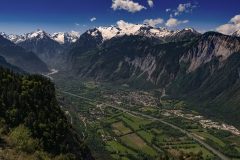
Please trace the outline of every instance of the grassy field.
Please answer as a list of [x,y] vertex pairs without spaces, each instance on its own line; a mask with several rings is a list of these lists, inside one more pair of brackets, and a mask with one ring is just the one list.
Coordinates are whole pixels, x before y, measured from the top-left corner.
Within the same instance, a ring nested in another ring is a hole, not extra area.
[[[112,137],[116,137],[115,140],[107,141],[106,145],[106,149],[110,152],[112,153],[112,157],[116,159],[120,158],[120,159],[125,156],[126,159],[129,155],[136,157],[136,152],[142,152],[147,155],[154,157],[158,155],[158,152],[153,148],[146,143],[152,141],[149,139],[147,140],[143,138],[142,137],[144,137],[144,131],[140,129],[141,127],[139,126],[150,123],[152,122],[126,113],[121,113],[123,114],[116,114],[111,116],[111,118],[104,119],[102,123],[108,123],[111,127]],[[121,158],[117,156],[117,155],[121,154],[123,156]],[[103,128],[103,130],[107,130],[110,128]],[[141,138],[138,134],[142,134]],[[114,154],[114,153],[119,152],[119,154]],[[151,137],[154,135],[150,135]]]
[[182,151],[186,153],[190,153],[191,152],[196,154],[200,152],[202,152],[204,159],[209,158],[213,158],[213,156],[209,151],[197,144],[193,144],[195,145],[191,145],[191,148],[187,148],[179,149]]
[[123,114],[123,116],[119,117],[128,125],[135,131],[141,129],[141,126],[147,124],[151,123],[151,121],[149,120],[134,116],[126,113],[127,114]]
[[152,138],[153,140],[154,136],[151,132],[152,131],[146,131],[143,130],[139,131],[136,133],[146,141],[149,143],[152,143]]
[[141,139],[137,134],[133,133],[131,134],[126,135],[122,137],[121,138],[122,142],[124,143],[131,148],[133,148],[137,150],[140,150],[147,154],[152,156],[156,156],[157,154],[157,152],[152,148],[147,145],[146,142]]
[[128,154],[132,154],[132,155],[136,156],[136,152],[135,152],[132,150],[124,146],[116,141],[107,141],[106,144],[106,149],[113,155],[119,155],[127,157]]
[[206,139],[210,139],[212,141],[216,143],[222,147],[226,146],[225,145],[225,143],[220,139],[208,133],[204,132],[195,132],[196,134]]
[[117,122],[112,124],[113,131],[114,131],[116,135],[120,136],[121,135],[127,134],[131,132],[131,129],[127,128],[122,122]]
[[[203,158],[212,158],[215,156],[207,150],[202,147],[195,142],[189,139],[185,136],[177,132],[178,131],[156,122],[150,121],[144,118],[139,117],[126,113],[118,113],[110,116],[112,117],[105,119],[104,118],[104,122],[109,124],[112,131],[111,132],[107,132],[107,136],[115,137],[117,136],[118,138],[106,142],[106,148],[111,154],[114,159],[129,158],[129,155],[136,157],[136,153],[140,151],[152,157],[156,157],[163,154],[159,152],[152,146],[154,140],[154,146],[159,147],[159,150],[167,152],[174,155],[172,157],[178,156],[181,151],[185,154],[189,154],[191,153],[196,154],[202,153]],[[103,131],[110,128],[103,128]]]

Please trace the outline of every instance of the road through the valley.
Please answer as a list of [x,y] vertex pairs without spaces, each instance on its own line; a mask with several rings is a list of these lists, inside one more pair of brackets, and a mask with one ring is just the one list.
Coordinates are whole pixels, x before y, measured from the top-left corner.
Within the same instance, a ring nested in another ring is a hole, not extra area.
[[[129,110],[125,108],[123,108],[104,103],[104,105],[105,105],[112,108],[136,115],[138,115],[145,118],[156,121],[158,121],[175,129],[180,131],[181,132],[185,134],[190,138],[194,140],[211,152],[221,159],[224,160],[230,160],[230,158],[229,158],[223,154],[206,143],[201,139],[197,136],[177,126],[163,120],[159,118],[158,118],[138,112]],[[77,98],[84,99],[90,101],[98,102],[99,101],[97,101],[84,97],[68,92],[62,91],[58,91],[64,94],[66,94]],[[99,103],[103,103],[101,102],[99,102]]]

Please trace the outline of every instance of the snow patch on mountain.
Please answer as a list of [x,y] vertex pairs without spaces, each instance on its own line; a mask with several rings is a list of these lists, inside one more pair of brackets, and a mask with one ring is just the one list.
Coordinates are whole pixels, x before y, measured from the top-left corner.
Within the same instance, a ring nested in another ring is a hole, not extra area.
[[74,43],[79,39],[80,35],[80,33],[75,31],[70,31],[72,32],[58,32],[51,35],[51,38],[61,44],[70,43]]
[[2,32],[0,32],[0,35],[5,38],[8,39],[8,35],[6,33]]
[[17,35],[13,34],[9,34],[9,35],[3,32],[0,32],[0,36],[1,35],[5,38],[13,42],[13,43],[17,43],[24,40],[24,37],[22,36]]
[[51,35],[42,30],[38,29],[37,31],[25,34],[25,38],[27,39],[31,39],[36,38],[41,39],[47,36],[47,37],[51,37],[49,36]]
[[233,36],[235,36],[240,37],[240,30],[239,30],[235,32],[234,31]]

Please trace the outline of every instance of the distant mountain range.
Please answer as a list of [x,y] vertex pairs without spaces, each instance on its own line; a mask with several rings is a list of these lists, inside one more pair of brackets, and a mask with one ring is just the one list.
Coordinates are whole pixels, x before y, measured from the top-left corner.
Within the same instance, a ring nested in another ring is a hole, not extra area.
[[[59,32],[51,34],[39,29],[36,31],[28,33],[22,35],[6,34],[4,32],[0,32],[0,35],[6,39],[9,40],[8,43],[12,42],[11,45],[19,46],[23,48],[28,52],[32,52],[40,58],[43,62],[47,64],[48,68],[57,68],[64,69],[75,64],[72,63],[76,57],[74,55],[94,49],[105,43],[110,44],[106,41],[110,41],[114,39],[121,39],[121,37],[132,36],[137,36],[145,38],[149,41],[154,44],[162,44],[172,42],[188,41],[193,39],[200,38],[202,34],[198,32],[192,28],[187,28],[180,30],[175,30],[175,31],[164,28],[160,28],[154,27],[144,24],[129,24],[127,25],[122,25],[106,27],[99,27],[92,29],[88,30],[81,35],[79,32]],[[193,68],[202,63],[199,61],[206,61],[206,59],[198,60],[197,64],[191,65]],[[236,31],[232,36],[237,37],[240,35],[240,31]],[[77,50],[77,54],[73,52]]]
[[[80,36],[87,34],[91,35],[93,37],[101,37],[102,42],[111,39],[115,37],[120,37],[126,35],[130,36],[131,35],[136,35],[154,38],[168,40],[166,41],[170,41],[169,39],[173,40],[174,39],[169,37],[175,37],[173,38],[180,37],[182,35],[186,36],[186,32],[187,33],[198,35],[201,35],[197,31],[192,28],[185,28],[181,30],[170,30],[166,28],[163,28],[153,27],[146,24],[140,24],[132,25],[134,24],[130,25],[117,26],[103,27],[99,27],[91,29],[88,30],[81,35],[80,33],[75,31],[67,32],[58,32],[51,34],[48,33],[43,30],[39,29],[33,32],[28,33],[21,35],[9,34],[3,33],[5,32],[0,32],[0,35],[16,44],[22,43],[22,42],[31,40],[32,39],[42,39],[47,37],[62,45],[67,45],[72,44],[79,40]],[[240,30],[239,30],[235,32],[231,35],[239,37],[240,35]]]
[[76,42],[79,37],[80,36],[78,32],[74,32],[64,33],[63,32],[55,33],[51,35],[42,30],[38,30],[30,33],[27,33],[23,35],[8,35],[2,32],[1,33],[2,36],[28,51],[34,52],[41,60],[47,64],[49,68],[55,68],[61,66],[61,64],[65,62],[64,61],[66,56],[65,54],[68,52],[68,48],[75,42]]
[[33,32],[27,33],[22,35],[18,35],[10,34],[9,35],[3,32],[0,32],[0,36],[1,35],[5,38],[17,44],[23,42],[27,40],[36,38],[41,39],[45,37],[49,37],[50,39],[54,40],[59,43],[62,44],[67,44],[76,42],[79,37],[80,37],[80,33],[78,32],[73,31],[69,32],[59,32],[51,34],[49,34],[44,31],[40,29],[37,30]]

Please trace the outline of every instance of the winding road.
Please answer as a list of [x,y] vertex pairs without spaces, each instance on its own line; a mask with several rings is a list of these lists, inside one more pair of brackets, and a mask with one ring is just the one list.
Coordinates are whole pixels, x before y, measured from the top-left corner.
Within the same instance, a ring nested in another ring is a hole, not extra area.
[[[104,103],[106,106],[129,113],[136,115],[142,116],[142,117],[156,121],[158,121],[173,128],[178,130],[186,135],[190,138],[194,140],[211,152],[220,158],[220,159],[225,160],[229,160],[231,159],[220,152],[209,145],[197,136],[177,126],[163,120],[159,118],[158,118],[138,112],[129,110],[124,108],[113,106],[114,105]],[[98,102],[98,101],[93,100],[88,98],[77,95],[69,92],[61,91],[57,90],[61,93],[65,94],[82,99],[84,99],[90,101]],[[99,103],[103,103],[101,102],[99,102]]]

